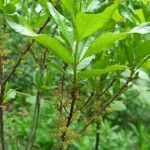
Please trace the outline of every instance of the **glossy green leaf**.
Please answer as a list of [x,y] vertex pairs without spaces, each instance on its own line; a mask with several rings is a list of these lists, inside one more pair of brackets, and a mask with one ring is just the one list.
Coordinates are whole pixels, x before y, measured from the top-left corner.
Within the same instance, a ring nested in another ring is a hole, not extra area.
[[73,62],[72,56],[71,55],[66,49],[66,48],[61,45],[56,39],[49,37],[46,35],[39,35],[35,37],[32,37],[41,44],[48,48],[52,51],[58,56],[66,62],[70,64],[74,63]]
[[74,0],[61,0],[61,1],[65,8],[69,11],[73,18],[75,18],[76,12],[74,2]]
[[87,37],[95,32],[99,29],[103,27],[109,20],[118,7],[118,3],[116,3],[107,8],[101,13],[97,14],[92,14],[82,13],[78,13],[76,19],[76,27],[78,32],[79,40],[80,40]]
[[64,46],[59,43],[56,39],[46,36],[48,35],[41,34],[37,34],[35,33],[30,29],[22,26],[10,21],[7,21],[10,27],[14,29],[17,32],[23,35],[25,35],[31,37],[41,44],[49,49],[62,59],[64,61],[68,63],[68,64],[72,64],[73,60],[72,55],[68,52]]
[[104,50],[110,47],[114,44],[115,41],[123,40],[124,39],[130,34],[136,33],[141,34],[146,34],[150,33],[150,23],[143,23],[138,26],[134,27],[130,32],[120,33],[112,33],[110,32],[105,34],[98,37],[94,40],[89,48],[85,54],[84,57],[88,57]]
[[90,4],[88,6],[86,10],[86,12],[91,13],[96,13],[101,11],[106,7],[107,7],[111,4],[111,0],[110,1],[106,0],[105,1],[103,0],[92,0]]
[[48,16],[49,15],[45,14],[41,16],[38,17],[40,17],[37,22],[34,26],[36,28],[40,27],[45,23],[48,18]]
[[50,2],[49,2],[47,3],[50,14],[54,17],[53,18],[57,24],[61,32],[66,40],[72,45],[74,40],[73,34],[74,36],[73,29],[71,22],[64,17],[63,15],[58,12]]
[[150,41],[146,41],[142,42],[136,49],[135,47],[135,53],[137,61],[138,61],[145,57],[149,55],[150,57]]
[[134,8],[132,6],[131,2],[127,3],[125,5],[125,3],[121,6],[120,11],[121,15],[128,21],[134,24],[136,24],[136,20],[137,21],[135,17],[134,18],[134,14],[133,11],[134,13]]
[[85,54],[84,57],[88,57],[104,50],[110,47],[114,44],[114,42],[118,40],[122,40],[126,38],[129,34],[130,33],[117,33],[119,34],[115,33],[107,33],[103,35],[102,35],[95,39]]
[[78,75],[79,78],[83,78],[87,77],[88,78],[100,76],[103,74],[105,74],[111,72],[119,71],[127,69],[127,67],[122,65],[114,65],[109,67],[108,67],[104,69],[96,69],[85,71],[79,72]]

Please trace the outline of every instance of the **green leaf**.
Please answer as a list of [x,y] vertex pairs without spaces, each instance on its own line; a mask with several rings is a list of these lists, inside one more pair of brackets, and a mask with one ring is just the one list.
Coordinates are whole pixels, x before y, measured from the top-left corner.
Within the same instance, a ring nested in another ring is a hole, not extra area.
[[73,18],[75,18],[76,12],[74,5],[74,0],[61,0],[61,1],[65,8],[69,11]]
[[150,60],[147,61],[141,66],[146,69],[150,69]]
[[19,0],[11,0],[10,3],[14,5],[15,5],[21,1]]
[[105,34],[100,36],[94,40],[89,48],[85,54],[84,57],[88,57],[104,50],[110,47],[114,44],[114,42],[118,40],[122,40],[126,38],[129,34],[130,33],[117,33],[119,34],[113,33],[107,33]]
[[112,5],[105,9],[102,13],[96,14],[90,14],[82,13],[78,13],[76,19],[76,27],[78,32],[79,40],[80,40],[87,37],[95,32],[99,29],[103,27],[109,20],[118,7],[118,3],[116,3]]
[[67,10],[71,15],[73,19],[74,20],[76,16],[77,12],[81,11],[80,10],[81,5],[80,7],[81,3],[80,0],[61,0],[62,3],[64,8],[67,9]]
[[61,67],[59,66],[55,63],[50,62],[49,64],[51,69],[51,67],[53,67],[57,70],[63,73],[67,76],[68,76],[67,72]]
[[88,57],[84,59],[78,64],[77,69],[80,70],[88,66],[95,57],[96,56],[90,56],[92,57]]
[[81,78],[88,77],[88,78],[92,77],[96,77],[101,75],[104,74],[111,72],[119,71],[127,69],[127,67],[122,65],[113,65],[104,69],[96,69],[85,71],[80,72],[78,73],[78,77]]
[[134,33],[145,34],[149,34],[150,32],[150,22],[147,22],[143,23],[137,26],[130,31],[130,33]]
[[74,41],[74,36],[73,38],[74,33],[73,32],[73,28],[71,22],[68,20],[55,9],[53,5],[49,2],[47,3],[50,14],[52,15],[54,20],[58,26],[61,32],[67,41],[72,45]]
[[30,28],[22,26],[16,23],[9,20],[7,20],[8,25],[17,32],[21,34],[22,35],[28,36],[31,37],[35,37],[38,35],[34,32],[30,29]]
[[[110,32],[102,35],[98,37],[93,41],[91,45],[87,51],[84,56],[85,57],[83,58],[88,57],[104,50],[110,47],[114,44],[115,41],[123,40],[124,39],[130,34],[136,33],[141,34],[146,34],[150,33],[150,23],[143,23],[138,26],[134,27],[130,32],[120,33],[112,33]],[[148,41],[146,45],[149,43]]]
[[15,12],[16,8],[14,5],[10,4],[6,4],[3,9],[4,13],[9,14],[11,14]]
[[30,104],[35,104],[36,100],[36,96],[30,96],[26,98],[26,102]]
[[0,10],[3,10],[4,4],[3,0],[0,0]]
[[101,0],[94,0],[89,4],[91,5],[88,5],[87,9],[84,11],[91,13],[96,13],[101,11],[105,8],[109,6],[111,2],[111,0],[110,1],[106,0],[107,1]]
[[44,46],[49,49],[53,52],[64,61],[68,63],[68,64],[72,64],[73,63],[73,59],[71,53],[67,51],[65,47],[58,42],[55,38],[48,37],[47,35],[43,34],[38,34],[34,33],[31,29],[27,28],[13,22],[9,21],[7,21],[10,27],[14,29],[17,32],[23,35],[25,35],[31,37]]
[[121,101],[114,101],[110,106],[111,109],[117,111],[122,111],[126,110],[126,105]]
[[40,27],[45,23],[48,18],[48,16],[49,15],[45,14],[41,16],[39,16],[39,18],[36,23],[35,25],[34,23],[34,28],[36,28]]
[[87,4],[90,5],[90,2],[91,4],[93,0],[87,0]]
[[16,91],[12,89],[9,89],[9,92],[8,90],[4,98],[4,103],[6,103],[10,101],[8,100],[15,99],[16,95]]
[[135,47],[135,53],[137,61],[137,62],[141,59],[149,55],[150,57],[150,41],[146,41],[142,42],[136,49]]
[[39,35],[34,38],[34,39],[40,43],[41,44],[48,48],[52,51],[58,56],[64,60],[66,62],[70,64],[74,63],[73,62],[73,59],[71,55],[65,48],[65,47],[62,46],[56,39],[49,37],[46,35]]

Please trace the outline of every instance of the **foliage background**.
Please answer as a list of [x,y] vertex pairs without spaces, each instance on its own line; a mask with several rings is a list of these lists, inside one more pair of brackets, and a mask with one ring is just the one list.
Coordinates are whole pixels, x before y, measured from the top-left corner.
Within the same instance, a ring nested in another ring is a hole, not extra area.
[[[113,110],[103,117],[101,121],[101,127],[98,131],[100,134],[100,145],[101,149],[106,150],[112,149],[113,150],[126,150],[130,149],[135,150],[149,150],[150,148],[150,105],[150,72],[149,67],[139,69],[139,77],[124,94],[121,95],[118,100],[123,101],[125,105],[122,110],[117,111]],[[4,115],[7,146],[9,150],[22,150],[26,146],[29,131],[30,131],[35,103],[35,98],[37,87],[37,82],[36,75],[40,72],[39,65],[34,58],[34,54],[39,62],[41,61],[44,50],[42,46],[35,43],[31,49],[34,50],[34,53],[30,52],[27,54],[19,67],[6,86],[6,92],[4,101],[5,105],[5,111]],[[41,108],[38,128],[35,143],[33,149],[38,150],[46,150],[51,149],[56,142],[56,132],[58,129],[59,120],[58,115],[58,111],[56,105],[57,93],[54,93],[57,88],[61,74],[60,70],[50,64],[55,63],[59,66],[63,66],[62,62],[50,52],[47,59],[48,72],[50,72],[50,81],[48,84],[48,90],[46,87],[41,103]],[[135,0],[131,1],[127,1],[120,7],[121,15],[117,18],[120,21],[124,20],[126,22],[120,22],[120,31],[126,30],[126,28],[131,28],[140,23],[150,20],[149,14],[150,10],[150,2],[146,1],[139,1]],[[7,74],[20,56],[23,47],[25,47],[29,39],[14,32],[11,28],[7,27],[6,30],[6,40],[2,41],[7,51],[7,60],[9,60],[5,65],[5,73]],[[25,17],[20,18],[24,25],[31,27],[35,30],[47,19],[47,13],[43,14],[43,19],[39,20],[39,16],[35,9],[38,11],[39,4],[41,4],[41,1],[33,1],[31,0],[24,3],[24,8],[17,10],[20,15]],[[68,149],[75,150],[92,150],[95,144],[95,126],[93,125],[75,141],[72,144]],[[44,30],[44,33],[53,34],[55,26],[53,19]],[[109,5],[110,5],[111,1],[100,1],[103,5],[95,10],[94,8],[94,13],[100,12]],[[0,14],[0,22],[1,26],[0,30],[1,36],[3,33],[2,24],[3,16],[4,15]],[[61,10],[69,19],[69,13],[59,8],[61,13]],[[21,2],[14,0],[10,3],[15,5]],[[69,90],[70,84],[66,79],[67,90]],[[141,14],[143,8],[145,11],[145,20],[143,21],[144,17],[142,13]],[[88,85],[85,88],[88,93],[91,90]],[[55,5],[56,1],[51,1]],[[149,34],[146,38],[150,39]],[[89,95],[87,92],[84,96]],[[136,39],[140,38],[138,35]],[[31,11],[28,11],[29,7]],[[83,82],[81,86],[85,83]],[[88,82],[89,86],[90,82]]]

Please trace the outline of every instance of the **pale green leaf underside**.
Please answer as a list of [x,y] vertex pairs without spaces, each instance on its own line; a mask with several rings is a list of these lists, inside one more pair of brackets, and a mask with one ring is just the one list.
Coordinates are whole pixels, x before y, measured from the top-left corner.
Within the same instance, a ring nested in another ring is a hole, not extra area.
[[68,64],[72,64],[73,63],[73,59],[71,54],[67,51],[65,47],[54,38],[48,37],[47,35],[43,34],[37,34],[30,29],[27,28],[15,23],[11,21],[7,21],[10,27],[14,29],[17,32],[21,34],[26,36],[31,37],[44,46],[49,49],[53,52],[64,61],[68,63]]
[[99,29],[103,27],[109,20],[118,7],[118,3],[116,3],[107,8],[101,13],[97,14],[91,14],[81,13],[81,12],[77,14],[76,19],[76,27],[78,32],[79,40],[80,40],[87,37],[95,32]]
[[101,75],[104,74],[111,72],[119,71],[124,70],[125,70],[129,67],[121,65],[120,65],[113,65],[104,69],[96,69],[85,71],[79,72],[78,75],[79,78],[83,78],[88,77],[88,78],[92,77],[96,77]]
[[126,105],[121,101],[114,101],[110,106],[111,109],[117,111],[122,111],[126,110]]
[[144,23],[143,23],[133,28],[130,32],[130,33],[134,33],[145,34],[150,34],[150,22],[146,22]]

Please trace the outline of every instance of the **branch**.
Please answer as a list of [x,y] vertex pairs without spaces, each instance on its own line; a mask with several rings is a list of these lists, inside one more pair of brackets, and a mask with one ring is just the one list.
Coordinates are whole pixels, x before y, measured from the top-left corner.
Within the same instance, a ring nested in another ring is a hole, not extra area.
[[[73,78],[72,89],[71,93],[71,97],[72,99],[70,108],[69,115],[67,119],[66,127],[68,128],[70,125],[72,121],[72,116],[73,118],[75,104],[78,98],[78,94],[77,79],[77,59],[78,45],[78,41],[76,44],[74,58],[74,67],[73,72],[74,70]],[[63,143],[65,140],[66,134],[66,130],[62,135],[61,138]]]
[[139,63],[135,70],[136,72],[150,57],[150,55],[149,55]]
[[95,94],[92,90],[91,94],[86,102],[85,103],[85,107],[93,97]]
[[[63,108],[65,108],[63,105],[64,89],[65,83],[65,73],[63,73],[62,76],[60,83],[61,81],[60,85],[61,87],[60,91],[61,95],[60,106],[60,112],[62,113],[63,112]],[[64,63],[64,65],[63,70],[66,71],[68,64]]]
[[36,97],[36,101],[35,105],[33,118],[31,131],[30,132],[28,142],[26,149],[27,150],[31,150],[33,146],[35,139],[38,126],[39,116],[40,109],[40,105],[41,95],[39,91],[38,90]]
[[105,104],[102,108],[100,114],[104,112],[102,111],[105,111],[108,106],[110,106],[110,105],[114,100],[120,96],[123,91],[127,88],[129,83],[132,81],[133,81],[135,72],[132,70],[129,77],[128,78],[126,82],[119,90],[112,98],[113,99],[111,99],[105,103]]
[[107,101],[100,111],[98,112],[97,116],[96,116],[89,121],[83,128],[84,129],[82,129],[78,132],[79,134],[83,132],[85,129],[86,131],[86,128],[90,126],[90,124],[94,122],[99,116],[103,114],[103,113],[107,108],[108,107],[109,107],[112,102],[121,95],[122,92],[127,88],[129,83],[134,79],[134,76],[135,72],[133,71],[131,71],[130,76],[128,78],[126,82],[118,91],[111,99]]
[[[27,45],[24,51],[21,56],[17,62],[14,66],[12,70],[9,75],[8,75],[4,81],[4,86],[6,84],[8,80],[9,80],[16,70],[21,63],[21,62],[23,59],[26,53],[28,52],[35,41],[36,40],[32,40],[32,42]],[[48,22],[49,22],[50,18],[48,18],[42,27],[38,30],[37,34],[41,33],[43,29],[44,29]]]
[[[105,90],[101,92],[98,96],[99,98],[103,96],[112,86],[116,80],[117,79],[113,79],[111,83],[107,86]],[[88,107],[93,104],[94,101],[93,101],[86,107]],[[90,100],[94,95],[86,102],[86,106],[88,102],[89,100],[90,102]]]
[[[3,107],[4,94],[5,90],[4,77],[4,57],[2,53],[0,53],[0,107],[1,105],[0,110],[0,135],[1,145],[1,149],[4,150],[6,149],[5,137],[4,132],[4,114],[3,116],[4,112]],[[0,51],[3,51],[3,49],[4,48],[0,49]],[[4,32],[5,34],[5,29]]]
[[100,134],[98,130],[100,129],[100,122],[99,120],[96,124],[96,139],[95,146],[95,150],[99,150],[100,138]]
[[[31,150],[34,144],[34,142],[36,138],[36,131],[37,133],[39,119],[40,109],[41,104],[40,104],[42,96],[42,94],[40,90],[38,88],[37,90],[36,99],[34,111],[32,125],[31,130],[29,136],[28,142],[26,150]],[[41,62],[39,62],[40,64],[39,63],[41,76],[43,79],[42,73],[45,71],[46,67],[46,55],[47,57],[46,53],[47,51],[46,48],[43,54],[43,56]]]
[[40,65],[38,61],[38,58],[36,58],[35,54],[31,48],[31,51],[30,51],[32,55],[33,58],[38,65]]

